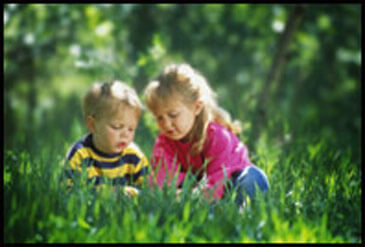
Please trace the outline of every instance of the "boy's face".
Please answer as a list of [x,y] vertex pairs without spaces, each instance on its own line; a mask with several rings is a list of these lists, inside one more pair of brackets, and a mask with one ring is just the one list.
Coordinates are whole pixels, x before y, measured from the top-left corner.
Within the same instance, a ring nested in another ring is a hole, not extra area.
[[120,105],[117,110],[115,114],[105,114],[106,116],[109,115],[109,117],[102,117],[98,118],[88,117],[87,123],[89,129],[93,135],[93,143],[98,150],[109,154],[122,152],[133,140],[135,132],[138,122],[138,116],[136,111],[131,107],[124,105]]

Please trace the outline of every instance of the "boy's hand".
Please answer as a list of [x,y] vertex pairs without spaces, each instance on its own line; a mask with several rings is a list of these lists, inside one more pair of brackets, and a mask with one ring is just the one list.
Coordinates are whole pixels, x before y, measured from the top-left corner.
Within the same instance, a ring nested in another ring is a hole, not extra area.
[[139,195],[139,190],[137,188],[130,186],[124,186],[123,191],[126,196],[130,197],[134,197]]

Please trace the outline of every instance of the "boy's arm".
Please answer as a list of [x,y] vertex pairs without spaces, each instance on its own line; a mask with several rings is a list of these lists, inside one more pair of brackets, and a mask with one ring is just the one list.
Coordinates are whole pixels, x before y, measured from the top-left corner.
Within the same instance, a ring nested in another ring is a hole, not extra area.
[[133,181],[134,185],[139,186],[141,185],[144,180],[147,176],[149,171],[149,166],[147,158],[142,154],[140,158],[140,160],[135,169],[133,177]]
[[138,196],[140,191],[140,187],[143,182],[147,176],[149,171],[149,166],[148,161],[145,155],[144,154],[134,142],[130,151],[131,151],[132,154],[136,155],[139,159],[138,163],[137,163],[133,172],[133,176],[132,181],[133,179],[133,184],[131,185],[127,185],[123,186],[123,191],[126,196],[131,197]]
[[75,176],[77,176],[81,171],[81,158],[78,153],[76,153],[71,157],[66,157],[66,159],[63,165],[63,172],[61,182],[62,185],[67,187],[67,191],[71,191],[74,183]]

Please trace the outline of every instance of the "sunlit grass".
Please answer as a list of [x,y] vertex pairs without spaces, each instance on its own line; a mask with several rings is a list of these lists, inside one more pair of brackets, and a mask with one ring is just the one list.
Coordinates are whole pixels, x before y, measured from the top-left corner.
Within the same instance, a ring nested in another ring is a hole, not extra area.
[[[257,149],[252,151],[256,164],[264,169],[269,178],[271,189],[265,197],[259,197],[259,201],[249,205],[241,212],[229,197],[213,205],[191,193],[193,184],[185,182],[180,199],[175,196],[175,190],[166,187],[162,190],[152,187],[144,186],[138,198],[129,199],[120,193],[116,194],[106,189],[101,192],[93,193],[84,186],[77,187],[70,194],[60,184],[63,160],[68,145],[60,141],[58,146],[44,146],[36,155],[26,151],[18,152],[6,150],[4,158],[4,190],[5,242],[49,242],[109,243],[132,242],[169,242],[180,243],[195,242],[202,243],[225,242],[268,242],[281,243],[286,242],[303,243],[326,242],[360,242],[361,190],[360,164],[352,163],[350,150],[337,150],[327,146],[325,141],[314,141],[309,138],[304,138],[279,147],[263,134],[257,143]],[[83,129],[74,125],[71,129],[72,135],[78,136]],[[148,156],[151,150],[144,150]]]

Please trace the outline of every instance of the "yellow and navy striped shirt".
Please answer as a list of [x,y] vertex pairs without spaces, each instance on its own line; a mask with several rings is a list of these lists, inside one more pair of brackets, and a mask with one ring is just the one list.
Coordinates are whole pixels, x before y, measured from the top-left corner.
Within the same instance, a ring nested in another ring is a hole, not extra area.
[[148,161],[143,153],[135,143],[132,143],[120,153],[114,154],[107,154],[97,150],[92,143],[92,134],[88,134],[77,142],[73,144],[67,154],[68,167],[66,169],[67,182],[70,187],[73,183],[72,178],[76,171],[81,173],[82,169],[86,169],[88,180],[88,182],[92,182],[96,185],[102,184],[106,178],[111,180],[113,185],[140,185],[144,178],[148,172]]

